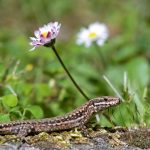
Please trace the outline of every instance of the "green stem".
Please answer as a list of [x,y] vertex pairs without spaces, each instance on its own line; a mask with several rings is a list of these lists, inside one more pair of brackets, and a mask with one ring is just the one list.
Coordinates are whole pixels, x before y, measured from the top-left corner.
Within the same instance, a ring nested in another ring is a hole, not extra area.
[[99,50],[99,48],[95,43],[94,45],[96,50],[99,56],[100,60],[102,66],[101,66],[103,70],[106,66],[106,62],[102,52],[100,48]]
[[90,99],[82,90],[73,78],[68,70],[64,64],[61,58],[57,52],[57,51],[54,45],[51,46],[51,47],[55,54],[60,63],[67,74],[75,86],[85,99],[90,100]]

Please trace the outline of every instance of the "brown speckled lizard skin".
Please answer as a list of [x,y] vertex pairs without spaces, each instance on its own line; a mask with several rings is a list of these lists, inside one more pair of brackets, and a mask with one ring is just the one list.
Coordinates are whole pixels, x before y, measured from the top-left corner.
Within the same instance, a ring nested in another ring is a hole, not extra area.
[[86,103],[80,107],[69,113],[63,116],[58,117],[35,120],[16,121],[8,123],[0,123],[0,134],[4,135],[7,134],[14,134],[20,137],[24,137],[28,135],[30,133],[49,132],[65,130],[74,128],[78,127],[77,128],[81,129],[85,136],[89,136],[88,135],[86,131],[86,124],[93,115],[94,114],[99,112],[112,106],[118,105],[120,103],[120,99],[117,97],[106,96],[102,96],[102,97],[95,98],[90,100]]

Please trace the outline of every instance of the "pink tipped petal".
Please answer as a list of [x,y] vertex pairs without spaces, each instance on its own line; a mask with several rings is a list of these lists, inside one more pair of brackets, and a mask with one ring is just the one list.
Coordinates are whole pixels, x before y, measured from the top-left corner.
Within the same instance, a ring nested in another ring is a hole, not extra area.
[[34,46],[31,50],[31,51],[35,49],[36,47],[46,45],[50,45],[52,41],[52,40],[56,38],[60,30],[61,24],[60,24],[57,22],[51,23],[53,22],[49,23],[46,25],[45,25],[34,32],[35,37],[30,37],[31,43],[30,41],[30,45]]

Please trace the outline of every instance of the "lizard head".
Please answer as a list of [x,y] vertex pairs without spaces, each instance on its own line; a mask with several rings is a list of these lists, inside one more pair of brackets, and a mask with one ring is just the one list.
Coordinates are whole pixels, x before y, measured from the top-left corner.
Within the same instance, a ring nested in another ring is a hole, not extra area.
[[94,111],[97,112],[105,109],[112,106],[118,105],[121,101],[119,97],[106,96],[102,96],[102,97],[95,98],[91,100],[91,102],[94,108]]

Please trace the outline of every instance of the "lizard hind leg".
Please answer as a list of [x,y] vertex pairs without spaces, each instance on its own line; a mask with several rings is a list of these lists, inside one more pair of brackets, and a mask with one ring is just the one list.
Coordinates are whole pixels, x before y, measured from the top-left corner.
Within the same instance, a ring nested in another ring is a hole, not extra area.
[[99,144],[98,143],[95,139],[92,139],[94,138],[90,136],[88,129],[86,126],[87,125],[82,124],[84,125],[82,125],[78,128],[81,129],[82,134],[86,137],[87,137],[89,141],[93,143],[95,145]]
[[17,147],[17,149],[21,149],[23,145],[23,144],[27,142],[25,138],[31,131],[31,129],[27,127],[24,127],[20,128],[20,129],[18,133],[17,132],[17,137],[20,141]]
[[18,149],[20,149],[24,143],[28,143],[27,142],[25,138],[31,131],[31,128],[28,126],[24,127],[26,126],[22,127],[24,126],[20,126],[19,128],[15,129],[13,129],[13,133],[17,136],[16,137],[6,141],[8,142],[6,143],[11,142],[15,140],[16,142],[19,141],[17,148]]

